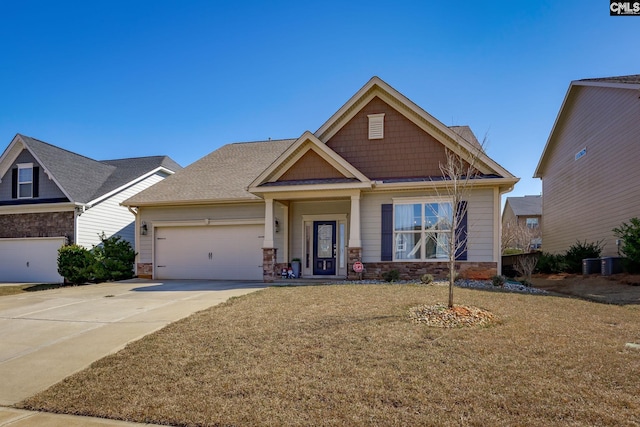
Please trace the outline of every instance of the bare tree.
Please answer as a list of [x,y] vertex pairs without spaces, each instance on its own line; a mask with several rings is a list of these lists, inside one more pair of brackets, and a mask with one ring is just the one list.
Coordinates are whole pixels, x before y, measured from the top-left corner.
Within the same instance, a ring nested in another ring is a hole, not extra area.
[[446,196],[451,202],[451,211],[449,216],[440,227],[446,230],[447,239],[436,239],[440,249],[446,254],[449,272],[449,291],[448,304],[450,308],[454,306],[453,289],[456,277],[456,264],[459,253],[467,246],[468,232],[461,229],[462,222],[468,210],[468,200],[472,185],[472,181],[478,176],[479,172],[476,167],[479,157],[484,151],[485,138],[482,144],[474,145],[474,152],[456,153],[446,147],[446,160],[439,165],[442,176],[443,190],[437,190],[439,196]]
[[526,254],[518,255],[518,258],[514,267],[517,272],[528,282],[530,282],[532,274],[538,262],[538,254],[532,253],[530,254]]
[[536,228],[532,228],[521,222],[513,221],[509,221],[502,230],[501,251],[503,254],[505,250],[510,248],[522,250],[523,254],[530,252],[531,243],[534,238],[538,237],[540,231]]

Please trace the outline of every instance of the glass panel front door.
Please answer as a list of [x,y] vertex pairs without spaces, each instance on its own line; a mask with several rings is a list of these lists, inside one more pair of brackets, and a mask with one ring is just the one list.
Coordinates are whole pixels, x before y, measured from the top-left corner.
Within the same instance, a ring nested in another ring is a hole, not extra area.
[[313,271],[314,275],[336,275],[336,221],[314,221],[314,227]]

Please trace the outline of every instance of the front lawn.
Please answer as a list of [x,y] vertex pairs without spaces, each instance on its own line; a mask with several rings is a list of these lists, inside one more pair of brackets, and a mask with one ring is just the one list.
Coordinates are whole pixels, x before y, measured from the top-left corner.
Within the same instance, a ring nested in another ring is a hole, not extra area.
[[640,351],[624,347],[627,342],[640,343],[640,305],[612,306],[565,298],[455,289],[456,303],[491,311],[498,320],[489,325],[444,330],[410,320],[409,308],[447,301],[446,286],[399,285],[336,285],[300,287],[275,287],[244,296],[196,314],[140,340],[19,405],[25,408],[183,426],[212,425],[381,425],[459,426],[566,425],[639,426],[640,422]]

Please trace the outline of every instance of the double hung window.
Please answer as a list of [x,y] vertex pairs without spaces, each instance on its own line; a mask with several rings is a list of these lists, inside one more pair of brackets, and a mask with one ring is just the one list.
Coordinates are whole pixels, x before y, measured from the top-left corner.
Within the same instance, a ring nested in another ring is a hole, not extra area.
[[18,198],[33,198],[33,165],[29,163],[30,164],[18,164]]
[[451,231],[453,218],[452,203],[446,200],[429,200],[422,202],[395,202],[394,207],[394,260],[435,260],[448,258],[449,246],[449,238]]

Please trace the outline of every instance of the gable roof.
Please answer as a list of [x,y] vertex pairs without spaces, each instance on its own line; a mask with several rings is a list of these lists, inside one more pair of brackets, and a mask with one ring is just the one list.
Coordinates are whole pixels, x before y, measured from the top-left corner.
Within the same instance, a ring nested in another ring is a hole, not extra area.
[[463,158],[468,159],[473,156],[477,156],[478,161],[476,165],[480,172],[486,175],[494,175],[508,179],[517,179],[508,171],[488,156],[482,148],[468,126],[456,126],[448,127],[435,118],[405,96],[375,75],[315,132],[318,139],[325,143],[346,123],[352,118],[370,101],[377,96],[419,127],[430,134],[446,147]]
[[527,216],[542,215],[542,197],[538,195],[527,195],[523,197],[507,197],[506,202],[511,208],[514,214],[519,217],[522,216]]
[[541,178],[542,170],[546,161],[547,153],[550,153],[554,134],[559,124],[564,116],[565,106],[567,106],[573,98],[577,88],[593,86],[597,87],[623,89],[636,90],[640,90],[640,74],[619,76],[610,77],[593,78],[571,81],[553,125],[546,143],[533,176],[535,178]]
[[24,135],[18,134],[0,158],[0,177],[5,174],[19,153],[24,149],[28,150],[33,156],[49,178],[53,180],[71,202],[86,204],[95,200],[140,177],[160,169],[173,172],[182,168],[177,163],[167,156],[156,156],[102,161],[98,161]]
[[[325,144],[320,141],[315,135],[307,131],[292,144],[268,167],[249,184],[249,191],[254,192],[260,191],[260,185],[273,186],[280,176],[281,176],[301,158],[307,153],[311,151],[317,154],[344,177],[341,179],[324,179],[325,183],[331,184],[333,183],[360,182],[369,187],[371,186],[370,180],[352,165]],[[287,185],[286,181],[275,185]],[[297,184],[308,184],[308,182],[301,182]],[[321,182],[313,182],[316,184]]]
[[[364,174],[327,145],[327,140],[356,114],[374,96],[379,96],[423,129],[436,137],[438,141],[462,156],[478,155],[485,185],[499,185],[501,190],[511,189],[518,179],[487,156],[469,126],[445,126],[380,79],[375,76],[317,131],[313,133],[306,131],[297,139],[235,143],[225,145],[168,178],[126,200],[121,204],[129,206],[173,205],[261,201],[260,195],[267,192],[300,191],[321,189],[362,188],[372,188],[375,184]],[[313,152],[336,172],[331,177],[288,180],[278,180],[309,152]],[[407,186],[408,179],[391,185]],[[415,187],[424,186],[424,179],[415,182]]]
[[261,199],[257,196],[247,191],[247,187],[284,152],[297,140],[294,139],[277,140],[228,144],[223,146],[164,180],[124,201],[122,205],[133,206],[164,204],[196,204],[214,201],[218,202],[231,201],[256,201]]

